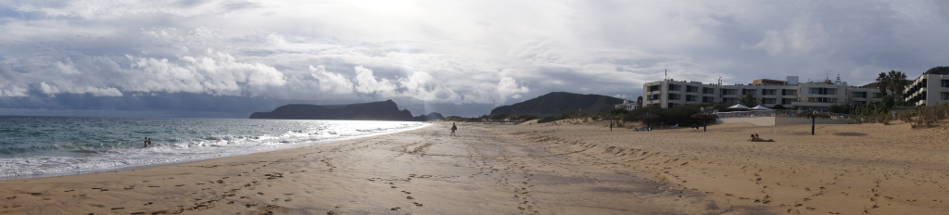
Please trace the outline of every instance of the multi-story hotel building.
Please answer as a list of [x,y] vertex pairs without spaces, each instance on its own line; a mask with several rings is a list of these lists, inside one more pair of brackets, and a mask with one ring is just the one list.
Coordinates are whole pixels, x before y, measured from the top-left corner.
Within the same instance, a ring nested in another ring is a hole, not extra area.
[[786,81],[762,79],[755,80],[749,85],[740,84],[733,85],[709,84],[692,81],[678,81],[670,79],[645,83],[643,87],[644,106],[658,106],[662,108],[667,108],[685,104],[719,103],[726,104],[737,104],[745,94],[751,94],[759,104],[772,108],[779,105],[787,109],[825,110],[833,105],[864,104],[881,100],[882,96],[879,89],[849,86],[845,82],[835,81],[813,82],[799,83],[797,76],[789,76]]
[[933,69],[924,73],[908,85],[904,92],[904,99],[907,104],[919,107],[924,106],[934,106],[949,102],[949,70],[937,70]]

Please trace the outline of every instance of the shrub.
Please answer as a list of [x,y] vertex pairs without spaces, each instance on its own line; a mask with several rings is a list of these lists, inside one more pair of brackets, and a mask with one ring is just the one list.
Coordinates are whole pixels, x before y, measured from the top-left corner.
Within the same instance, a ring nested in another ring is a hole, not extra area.
[[727,108],[727,105],[717,104],[688,104],[665,109],[662,109],[658,107],[647,107],[631,111],[625,114],[620,118],[626,121],[639,121],[649,125],[672,125],[677,124],[681,126],[696,125],[704,124],[704,118],[693,117],[693,115],[701,113],[701,107],[710,107],[713,109],[722,109]]
[[563,119],[562,117],[558,117],[548,116],[549,117],[544,117],[539,120],[538,119],[538,123],[544,123],[551,122]]

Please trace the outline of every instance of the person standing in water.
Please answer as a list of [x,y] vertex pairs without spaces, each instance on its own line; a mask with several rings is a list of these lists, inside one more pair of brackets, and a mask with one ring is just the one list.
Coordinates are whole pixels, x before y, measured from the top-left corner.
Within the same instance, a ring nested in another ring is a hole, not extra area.
[[145,138],[144,143],[144,147],[149,147],[152,143],[150,138],[146,137]]
[[458,128],[455,124],[454,121],[453,123],[450,129],[451,129],[450,137],[451,136],[455,136],[455,133]]

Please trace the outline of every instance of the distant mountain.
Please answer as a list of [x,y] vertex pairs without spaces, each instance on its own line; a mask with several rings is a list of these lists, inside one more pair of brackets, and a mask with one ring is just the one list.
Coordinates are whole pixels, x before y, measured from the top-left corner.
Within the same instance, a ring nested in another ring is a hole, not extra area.
[[427,121],[440,120],[445,118],[442,114],[435,112],[433,112],[428,114],[417,116],[415,118],[416,121]]
[[300,104],[292,104],[281,106],[270,112],[255,112],[249,118],[256,119],[342,119],[365,120],[388,120],[411,121],[416,120],[408,110],[399,110],[397,104],[390,99],[385,101],[344,105],[322,105]]
[[607,96],[590,94],[586,95],[564,92],[553,92],[526,101],[510,105],[498,107],[491,111],[491,115],[520,115],[543,116],[558,116],[565,113],[596,113],[610,111],[615,105],[623,102],[623,99]]
[[859,87],[864,88],[878,88],[880,83],[875,81],[876,82],[872,82],[864,85],[859,86]]

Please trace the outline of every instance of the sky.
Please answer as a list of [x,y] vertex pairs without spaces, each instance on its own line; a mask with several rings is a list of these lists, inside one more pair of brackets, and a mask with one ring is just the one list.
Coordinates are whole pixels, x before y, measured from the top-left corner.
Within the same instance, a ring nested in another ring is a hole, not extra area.
[[337,104],[392,99],[415,114],[439,112],[449,115],[475,116],[488,113],[493,108],[556,91],[599,94],[634,99],[641,94],[642,83],[668,78],[707,82],[746,83],[759,78],[782,79],[792,74],[804,81],[840,78],[854,85],[870,83],[878,73],[897,69],[914,78],[929,68],[949,64],[949,0],[893,0],[781,1],[775,0],[663,1],[481,0],[474,1],[318,0],[295,1],[259,0],[127,0],[0,0],[0,114],[245,117],[254,111],[266,111],[285,103]]

